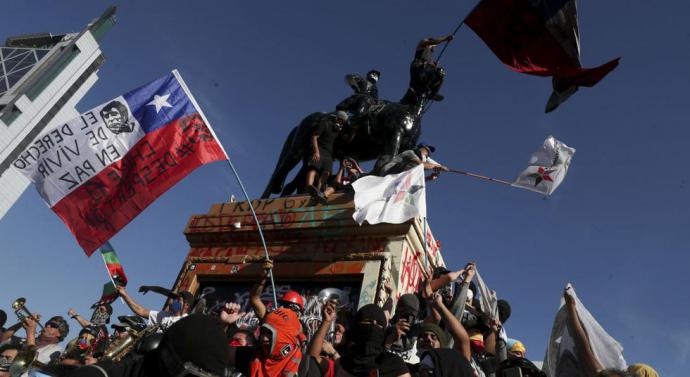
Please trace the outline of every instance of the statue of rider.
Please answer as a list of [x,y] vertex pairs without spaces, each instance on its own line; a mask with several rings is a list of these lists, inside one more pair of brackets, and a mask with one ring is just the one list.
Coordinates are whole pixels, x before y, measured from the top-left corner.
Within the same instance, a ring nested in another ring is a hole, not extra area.
[[436,46],[442,43],[452,41],[453,35],[449,35],[439,38],[426,38],[421,40],[416,47],[414,58],[410,67],[410,81],[409,86],[414,95],[421,95],[426,94],[426,98],[436,101],[441,101],[444,97],[438,93],[445,77],[445,71],[433,58],[433,52]]
[[367,128],[371,117],[369,111],[373,105],[378,104],[378,90],[377,83],[381,74],[378,70],[370,70],[364,78],[357,74],[346,74],[345,79],[346,83],[353,89],[354,93],[336,105],[336,110],[347,112],[351,119],[351,123]]

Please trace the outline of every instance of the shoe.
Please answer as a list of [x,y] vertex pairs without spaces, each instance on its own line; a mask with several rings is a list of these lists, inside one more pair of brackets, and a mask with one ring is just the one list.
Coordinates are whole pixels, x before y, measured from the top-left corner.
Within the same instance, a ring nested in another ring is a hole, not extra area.
[[328,201],[324,193],[319,191],[317,194],[316,199],[320,204],[325,205],[329,202]]
[[313,185],[309,185],[306,187],[306,191],[312,198],[317,199],[319,192]]

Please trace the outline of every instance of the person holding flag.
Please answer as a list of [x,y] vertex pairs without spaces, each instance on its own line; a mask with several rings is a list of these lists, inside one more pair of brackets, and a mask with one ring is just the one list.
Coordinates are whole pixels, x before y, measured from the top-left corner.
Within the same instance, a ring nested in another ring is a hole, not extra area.
[[179,320],[187,316],[190,312],[193,305],[194,297],[189,291],[183,291],[174,295],[171,303],[167,306],[167,310],[159,311],[147,309],[136,302],[127,292],[124,286],[117,286],[117,291],[132,311],[137,315],[148,319],[148,325],[160,325],[163,331]]
[[445,77],[445,70],[434,61],[433,54],[435,47],[442,43],[451,41],[453,38],[452,34],[439,38],[426,38],[421,40],[416,46],[414,58],[410,66],[410,78],[409,87],[415,96],[426,94],[428,99],[436,101],[440,101],[445,98],[438,93]]

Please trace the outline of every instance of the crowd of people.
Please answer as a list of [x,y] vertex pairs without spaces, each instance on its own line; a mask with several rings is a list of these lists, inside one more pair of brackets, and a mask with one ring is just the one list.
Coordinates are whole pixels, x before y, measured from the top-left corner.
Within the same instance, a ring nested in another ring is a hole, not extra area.
[[[130,309],[131,315],[118,317],[120,322],[111,324],[112,306],[99,302],[88,320],[71,308],[67,313],[78,333],[64,348],[61,344],[70,336],[70,322],[62,316],[49,317],[37,333],[40,316],[27,311],[19,314],[21,320],[5,329],[6,313],[1,311],[0,377],[8,376],[18,360],[25,360],[29,351],[35,350],[35,361],[28,370],[29,375],[40,373],[59,376],[211,376],[287,377],[292,376],[365,377],[438,376],[481,377],[486,376],[505,377],[520,376],[563,377],[549,376],[529,360],[527,349],[521,341],[509,338],[504,327],[511,315],[510,303],[497,299],[492,309],[482,299],[482,287],[475,282],[476,266],[472,262],[456,272],[437,267],[431,276],[419,284],[419,292],[398,295],[393,287],[387,284],[389,296],[384,305],[366,304],[354,312],[346,310],[336,299],[322,302],[320,323],[310,332],[303,320],[304,299],[297,291],[288,291],[279,297],[277,308],[262,301],[272,264],[268,261],[264,266],[266,272],[250,290],[250,306],[260,323],[251,327],[239,320],[245,313],[237,302],[226,302],[220,311],[211,311],[189,292],[171,292],[161,288],[157,290],[168,297],[163,311],[148,309],[137,303],[124,287],[118,287],[119,295]],[[624,370],[607,369],[590,348],[590,340],[576,309],[577,301],[564,291],[568,330],[572,337],[580,377],[657,377],[657,373],[647,365],[635,364]]]

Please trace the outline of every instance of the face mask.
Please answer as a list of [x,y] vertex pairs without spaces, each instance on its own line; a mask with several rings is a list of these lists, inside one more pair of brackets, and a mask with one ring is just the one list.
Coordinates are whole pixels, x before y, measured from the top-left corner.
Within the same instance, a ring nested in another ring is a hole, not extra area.
[[99,309],[98,309],[93,312],[91,319],[91,323],[98,326],[107,324],[109,322],[110,316],[107,311],[103,311]]
[[10,370],[9,369],[12,363],[6,356],[0,356],[0,371],[6,372]]
[[88,340],[84,339],[80,339],[78,343],[78,348],[81,350],[86,350],[89,346]]
[[385,330],[382,328],[373,324],[358,324],[354,327],[353,336],[354,342],[363,350],[365,354],[376,354],[384,351]]
[[171,307],[171,311],[174,313],[181,312],[182,310],[182,304],[180,301],[176,300],[172,302]]

